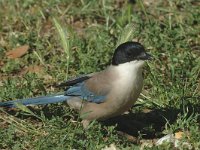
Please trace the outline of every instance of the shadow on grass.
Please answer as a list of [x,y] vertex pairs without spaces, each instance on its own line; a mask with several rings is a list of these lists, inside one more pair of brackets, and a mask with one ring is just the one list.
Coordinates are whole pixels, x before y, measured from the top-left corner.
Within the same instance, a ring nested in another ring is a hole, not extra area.
[[142,138],[147,139],[157,138],[162,136],[162,133],[160,133],[164,130],[167,120],[171,123],[172,123],[176,120],[177,116],[180,111],[176,109],[172,108],[171,109],[167,109],[163,110],[159,109],[153,110],[148,111],[150,112],[131,113],[127,114],[117,117],[113,118],[103,122],[103,124],[108,125],[113,125],[117,124],[116,130],[121,131],[123,131],[122,132],[135,137],[139,136],[139,134],[142,135]]
[[[165,128],[166,123],[172,124],[173,123],[177,120],[178,114],[183,114],[187,113],[188,118],[189,117],[193,114],[193,115],[196,113],[200,113],[200,104],[194,104],[189,102],[188,98],[199,99],[200,97],[184,97],[181,101],[180,109],[175,108],[171,107],[159,109],[154,109],[142,112],[125,114],[121,116],[116,117],[103,122],[103,124],[108,126],[111,125],[117,125],[116,130],[120,131],[124,133],[132,136],[137,137],[141,135],[143,139],[150,139],[159,138],[163,136],[162,132]],[[200,122],[200,115],[198,118],[198,122]]]

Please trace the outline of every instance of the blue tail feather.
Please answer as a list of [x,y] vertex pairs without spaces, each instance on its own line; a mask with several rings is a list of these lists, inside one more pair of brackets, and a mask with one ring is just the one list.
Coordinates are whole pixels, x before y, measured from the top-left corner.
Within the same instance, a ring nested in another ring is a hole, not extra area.
[[62,94],[58,95],[46,96],[41,97],[31,98],[16,100],[9,101],[5,102],[0,102],[0,107],[16,107],[16,103],[20,103],[27,106],[30,105],[42,105],[46,104],[55,103],[67,101],[70,97],[71,96],[66,96]]

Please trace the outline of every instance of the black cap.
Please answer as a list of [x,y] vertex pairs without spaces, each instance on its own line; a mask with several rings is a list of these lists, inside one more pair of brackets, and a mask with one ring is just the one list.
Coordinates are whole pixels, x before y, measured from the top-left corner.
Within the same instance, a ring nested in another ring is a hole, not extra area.
[[139,43],[140,42],[136,42],[128,41],[130,42],[126,42],[118,46],[115,51],[112,59],[112,65],[116,65],[132,61],[137,60],[147,60],[151,59],[151,55],[145,52],[144,46]]

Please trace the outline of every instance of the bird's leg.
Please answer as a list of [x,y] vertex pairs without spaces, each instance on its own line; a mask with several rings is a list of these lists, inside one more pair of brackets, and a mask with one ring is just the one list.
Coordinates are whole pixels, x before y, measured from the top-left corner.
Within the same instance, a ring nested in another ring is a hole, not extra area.
[[[71,99],[67,101],[67,103],[69,106],[69,107],[78,111],[80,111],[85,104],[83,100],[75,97],[76,98],[71,98]],[[86,129],[87,129],[89,125],[90,121],[85,119],[84,118],[81,122],[85,130]]]

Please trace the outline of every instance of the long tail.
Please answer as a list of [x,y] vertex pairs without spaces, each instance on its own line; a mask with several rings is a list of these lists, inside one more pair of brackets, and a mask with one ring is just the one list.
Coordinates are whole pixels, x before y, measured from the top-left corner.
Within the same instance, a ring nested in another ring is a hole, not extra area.
[[71,96],[66,96],[62,94],[58,95],[47,96],[39,97],[31,98],[16,100],[8,101],[4,102],[0,102],[0,107],[16,107],[16,103],[19,103],[27,106],[30,105],[42,105],[46,104],[55,103],[67,101],[70,97]]

